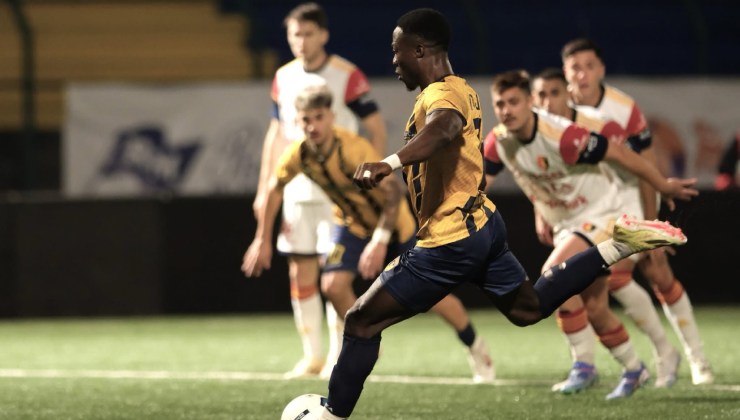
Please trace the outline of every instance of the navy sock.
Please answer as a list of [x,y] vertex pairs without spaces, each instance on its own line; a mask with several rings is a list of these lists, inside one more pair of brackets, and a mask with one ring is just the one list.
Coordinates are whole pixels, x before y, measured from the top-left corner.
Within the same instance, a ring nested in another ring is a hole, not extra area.
[[466,327],[463,330],[458,332],[458,336],[461,341],[468,347],[472,346],[476,338],[476,334],[471,322],[470,321]]
[[381,338],[380,334],[368,339],[351,336],[345,332],[343,340],[343,346],[336,364],[333,369],[329,383],[329,392],[327,405],[333,414],[340,417],[350,417],[363,389],[365,380],[372,370],[377,360]]
[[596,247],[592,247],[570,258],[563,263],[550,269],[541,276],[535,284],[534,288],[538,295],[542,317],[546,318],[569,298],[581,292],[591,284],[602,272],[606,263]]

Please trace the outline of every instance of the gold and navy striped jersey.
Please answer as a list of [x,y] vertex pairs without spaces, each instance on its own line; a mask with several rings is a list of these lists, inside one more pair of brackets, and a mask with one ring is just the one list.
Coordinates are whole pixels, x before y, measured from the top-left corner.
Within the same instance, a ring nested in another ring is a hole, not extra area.
[[[305,140],[291,143],[280,157],[276,170],[279,185],[283,187],[298,174],[303,173],[320,187],[334,203],[335,223],[348,227],[353,234],[361,238],[369,238],[379,221],[385,201],[383,189],[363,190],[355,186],[352,179],[357,166],[364,162],[381,160],[381,158],[368,141],[356,134],[334,126],[334,135],[331,141],[330,150],[326,156],[319,155],[311,149]],[[399,206],[399,213],[394,236],[399,242],[405,242],[413,236],[416,225],[406,200],[402,196]]]
[[405,139],[410,140],[424,127],[426,116],[435,110],[450,109],[460,114],[464,120],[462,134],[436,153],[426,161],[406,166],[404,170],[404,177],[408,185],[412,206],[418,220],[417,247],[433,247],[443,245],[465,238],[481,228],[495,210],[495,206],[480,190],[483,178],[483,159],[481,133],[482,119],[479,97],[464,79],[454,75],[450,75],[437,82],[430,84],[417,96],[415,106],[406,128]]

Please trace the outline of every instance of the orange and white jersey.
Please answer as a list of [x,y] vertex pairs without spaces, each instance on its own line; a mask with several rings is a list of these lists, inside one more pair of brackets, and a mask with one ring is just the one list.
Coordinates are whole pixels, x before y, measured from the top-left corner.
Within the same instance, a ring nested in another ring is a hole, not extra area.
[[[625,93],[609,85],[603,85],[603,95],[597,107],[576,106],[577,112],[588,113],[593,118],[599,118],[605,121],[613,121],[620,125],[625,131],[626,137],[622,140],[634,151],[638,153],[651,146],[651,134],[645,117],[633,98]],[[622,182],[620,193],[622,200],[626,206],[624,211],[636,217],[643,217],[639,187],[639,177],[615,163],[609,163]]]
[[493,175],[504,166],[511,171],[516,181],[542,216],[557,232],[564,229],[571,229],[590,221],[607,219],[619,213],[621,205],[613,172],[605,171],[599,164],[606,152],[610,130],[617,129],[614,123],[603,124],[597,132],[542,110],[534,109],[535,129],[530,139],[518,139],[500,124],[487,136],[484,149],[487,173]]
[[[357,134],[359,127],[359,119],[377,111],[376,103],[367,97],[370,87],[367,78],[361,70],[349,61],[336,55],[330,55],[324,65],[316,71],[305,71],[301,59],[295,59],[279,68],[276,73],[272,84],[271,95],[273,102],[273,117],[279,119],[285,141],[289,143],[302,140],[305,136],[296,119],[295,101],[299,93],[309,86],[326,85],[333,94],[332,109],[335,114],[335,125]],[[326,200],[322,191],[305,177],[301,176],[286,186],[284,193],[286,199],[297,202]]]

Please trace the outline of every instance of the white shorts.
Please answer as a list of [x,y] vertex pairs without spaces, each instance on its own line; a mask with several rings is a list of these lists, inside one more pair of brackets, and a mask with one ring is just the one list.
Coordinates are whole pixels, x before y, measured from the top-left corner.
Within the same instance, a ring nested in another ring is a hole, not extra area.
[[553,240],[555,246],[571,235],[575,234],[584,238],[591,245],[595,245],[604,241],[612,237],[612,230],[617,216],[605,216],[607,217],[595,218],[578,224],[574,223],[570,225],[558,226],[555,233]]
[[332,206],[328,200],[324,201],[294,202],[286,198],[283,204],[283,224],[277,240],[277,250],[283,255],[301,255],[310,256],[327,254],[331,248],[331,232],[333,215]]
[[[595,219],[584,222],[578,225],[573,225],[559,228],[555,234],[553,240],[555,247],[562,241],[571,235],[575,234],[583,238],[592,246],[600,243],[612,237],[613,229],[618,216],[614,215]],[[640,260],[640,254],[634,254],[627,258],[636,263]]]

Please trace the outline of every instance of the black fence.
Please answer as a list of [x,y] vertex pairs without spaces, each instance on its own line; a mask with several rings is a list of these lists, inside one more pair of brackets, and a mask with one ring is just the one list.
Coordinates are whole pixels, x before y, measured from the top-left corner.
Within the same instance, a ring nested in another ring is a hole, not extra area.
[[[241,257],[254,234],[255,224],[251,212],[251,197],[228,197],[116,200],[67,200],[34,196],[7,195],[0,203],[0,317],[80,316],[226,313],[249,312],[281,312],[290,310],[286,262],[277,255],[271,269],[263,278],[247,279],[240,272]],[[689,237],[689,243],[678,250],[672,261],[676,275],[684,284],[694,302],[700,304],[740,302],[740,243],[740,194],[705,192],[698,199],[667,215],[668,219],[682,227]],[[510,245],[532,278],[536,278],[549,250],[536,241],[530,204],[520,195],[493,197],[508,224]],[[469,307],[488,305],[487,301],[471,287],[463,287],[457,292]]]

